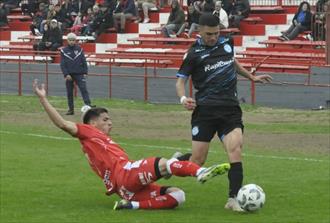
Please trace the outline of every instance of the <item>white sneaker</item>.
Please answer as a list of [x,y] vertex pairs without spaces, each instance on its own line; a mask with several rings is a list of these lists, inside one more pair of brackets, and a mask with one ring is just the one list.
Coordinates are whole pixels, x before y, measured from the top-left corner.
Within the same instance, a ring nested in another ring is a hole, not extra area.
[[235,199],[237,198],[228,198],[227,202],[224,207],[226,209],[231,210],[237,212],[245,212],[240,206],[237,200]]
[[149,23],[150,21],[150,19],[149,18],[145,18],[143,21],[143,23]]

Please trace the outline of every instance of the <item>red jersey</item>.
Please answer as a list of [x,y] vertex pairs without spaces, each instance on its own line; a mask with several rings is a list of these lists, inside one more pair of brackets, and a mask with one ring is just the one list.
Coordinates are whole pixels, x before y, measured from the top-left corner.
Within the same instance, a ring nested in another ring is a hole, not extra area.
[[117,179],[117,174],[129,160],[128,156],[124,150],[107,135],[96,128],[90,125],[84,124],[76,124],[77,128],[78,128],[77,137],[82,145],[82,149],[86,156],[92,169],[102,178],[104,182],[107,189],[107,194],[115,193],[117,191],[117,187],[115,179]]

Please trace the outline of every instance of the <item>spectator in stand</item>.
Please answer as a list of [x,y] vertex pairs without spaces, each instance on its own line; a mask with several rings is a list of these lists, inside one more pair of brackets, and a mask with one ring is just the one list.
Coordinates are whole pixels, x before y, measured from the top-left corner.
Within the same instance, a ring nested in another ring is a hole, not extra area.
[[[55,13],[56,14],[52,17],[57,20],[60,25],[60,27],[63,33],[67,28],[68,28],[72,26],[73,24],[73,19],[71,15],[72,12],[68,11],[62,6],[58,4],[54,6]],[[61,8],[63,7],[64,9]]]
[[[149,9],[156,8],[156,0],[137,0],[135,3],[136,10],[138,11],[135,13],[139,16],[138,10],[141,9],[142,9],[144,17],[143,23],[148,23],[150,22],[149,13],[148,15]],[[135,21],[138,22],[142,21],[140,17]]]
[[38,9],[33,17],[32,23],[30,26],[31,33],[34,35],[42,35],[43,31],[43,25],[44,25],[43,21],[46,21],[47,17],[47,8],[45,4],[44,3],[40,3],[38,7]]
[[[114,11],[114,24],[118,31],[118,33],[124,33],[125,29],[126,20],[137,16],[136,11],[134,0],[120,0],[116,7]],[[118,23],[119,20],[119,25]]]
[[184,12],[179,3],[178,0],[173,0],[171,6],[171,11],[166,25],[162,28],[162,32],[165,37],[175,37],[181,34],[181,32],[183,32],[185,28],[185,16]]
[[71,32],[77,34],[75,35],[80,35],[82,27],[84,26],[83,21],[83,17],[81,13],[79,12],[77,16],[76,16],[72,26],[70,29]]
[[220,29],[224,29],[228,28],[229,25],[228,20],[228,16],[225,10],[223,9],[222,8],[222,1],[216,1],[215,6],[215,10],[213,11],[213,15],[214,15],[219,18],[219,25]]
[[100,25],[95,31],[94,37],[97,38],[100,34],[104,32],[109,28],[115,27],[114,26],[114,21],[113,17],[114,5],[107,7],[105,5],[101,5],[102,16]]
[[304,1],[299,6],[298,10],[294,16],[292,23],[288,30],[282,32],[282,36],[281,36],[277,38],[283,41],[295,39],[299,34],[305,32],[303,31],[311,30],[311,19],[312,15],[311,12],[310,5],[308,2]]
[[187,38],[191,38],[193,32],[197,31],[199,26],[198,23],[200,15],[200,12],[197,10],[195,8],[192,3],[192,5],[188,6],[188,13],[186,27],[190,28],[189,29],[188,33],[184,33],[184,36]]
[[3,27],[8,25],[7,15],[8,15],[7,11],[4,6],[4,3],[2,2],[0,2],[0,27]]
[[233,5],[233,0],[222,0],[222,8],[226,11],[227,15],[229,15],[232,9]]
[[326,14],[328,10],[330,7],[330,1],[328,1],[323,4],[322,6],[322,10],[316,12],[314,16],[314,24],[312,28],[312,37],[314,41],[321,41],[319,40],[325,41],[326,25]]
[[213,0],[204,0],[202,3],[202,9],[203,13],[212,13],[215,9],[215,4]]
[[89,22],[85,31],[86,35],[95,35],[95,31],[99,28],[102,22],[103,17],[103,13],[100,9],[98,5],[94,5],[93,8],[91,17],[91,21]]
[[233,0],[232,5],[232,7],[229,16],[229,21],[230,27],[234,27],[239,28],[240,21],[243,19],[248,17],[250,12],[250,5],[249,0]]
[[89,30],[89,24],[91,24],[93,20],[93,16],[94,17],[92,8],[88,8],[87,10],[87,14],[84,16],[83,17],[82,22],[82,26],[80,32],[81,34],[85,36],[86,34],[87,36],[90,31]]
[[49,26],[49,28],[47,23],[45,23],[44,28],[45,29],[43,34],[42,39],[40,43],[36,45],[34,45],[34,49],[37,50],[42,51],[47,50],[56,51],[63,43],[62,33],[59,28],[57,20],[53,19],[53,21],[52,19]]
[[323,5],[327,3],[328,2],[330,1],[328,0],[318,0],[315,5],[315,10],[316,12],[320,12],[323,11]]
[[86,80],[88,72],[87,62],[83,50],[76,43],[77,36],[73,33],[69,33],[67,36],[68,46],[62,49],[61,50],[61,69],[65,79],[66,83],[67,94],[68,104],[69,109],[66,115],[74,115],[74,103],[73,96],[74,82],[77,84],[80,90],[83,100],[85,104],[91,107],[96,107],[93,105],[91,105],[89,94],[87,90]]
[[76,0],[72,1],[72,11],[78,14],[79,12],[83,15],[85,15],[87,13],[87,9],[91,7],[93,7],[94,4],[92,4],[86,0]]
[[35,0],[22,0],[21,3],[21,9],[23,14],[26,15],[31,15],[29,16],[33,17],[36,11],[36,7],[37,5]]
[[2,1],[4,4],[4,8],[6,9],[8,14],[9,14],[12,9],[19,7],[19,5],[20,1],[18,0],[4,0]]

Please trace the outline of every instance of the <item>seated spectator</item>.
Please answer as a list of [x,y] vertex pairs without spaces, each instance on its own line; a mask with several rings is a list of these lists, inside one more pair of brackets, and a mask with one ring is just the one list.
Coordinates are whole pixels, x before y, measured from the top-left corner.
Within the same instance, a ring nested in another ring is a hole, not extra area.
[[42,38],[42,39],[39,43],[34,45],[34,49],[37,50],[42,51],[47,50],[56,51],[63,43],[62,34],[58,26],[57,20],[53,19],[53,21],[52,19],[49,26],[49,28],[47,23],[45,23],[44,28],[44,32]]
[[188,6],[188,11],[187,22],[186,27],[189,28],[189,32],[184,34],[186,38],[190,38],[192,35],[192,33],[198,30],[199,24],[198,25],[200,15],[201,15],[199,11],[195,9],[196,8],[192,5]]
[[[142,9],[144,18],[143,23],[148,23],[150,22],[149,13],[148,15],[149,9],[156,8],[156,0],[137,0],[135,4],[135,5],[137,12],[136,14],[139,15],[138,10],[138,9]],[[136,19],[136,22],[140,22],[141,20],[140,16],[137,21]]]
[[299,34],[305,32],[303,31],[311,30],[311,16],[310,5],[308,2],[304,1],[299,6],[298,10],[294,16],[292,23],[288,30],[287,30],[281,33],[284,34],[278,38],[283,41],[288,40],[292,40],[296,38]]
[[216,1],[215,6],[215,10],[213,11],[213,15],[217,16],[219,19],[220,24],[219,22],[220,29],[224,29],[228,28],[229,25],[228,20],[228,16],[225,10],[223,9],[222,8],[222,1]]
[[[93,20],[93,12],[92,8],[88,8],[87,10],[87,14],[83,16],[82,21],[82,26],[80,30],[80,33],[83,35],[89,35],[87,34],[91,31],[89,31],[89,24],[91,24]],[[74,32],[73,30],[72,32]]]
[[183,32],[185,28],[185,16],[184,12],[179,3],[178,0],[173,0],[171,6],[171,11],[166,25],[162,28],[162,32],[165,37],[175,37],[181,34],[181,32]]
[[204,0],[202,3],[202,11],[205,13],[212,13],[215,9],[215,4],[213,0]]
[[326,14],[328,10],[330,7],[330,1],[326,2],[322,5],[322,9],[319,11],[317,10],[314,16],[314,23],[312,29],[312,36],[314,41],[318,41],[322,40],[323,41],[325,40],[326,28]]
[[43,33],[43,21],[46,21],[47,17],[47,8],[45,4],[44,3],[40,3],[38,7],[38,9],[33,17],[32,23],[30,26],[31,33],[34,35],[38,35]]
[[65,5],[55,5],[54,8],[55,13],[53,17],[53,19],[56,19],[60,25],[60,27],[63,33],[67,28],[68,28],[72,26],[73,24],[73,20],[72,13],[74,12],[67,11],[64,6]]
[[21,3],[21,9],[23,14],[26,15],[30,15],[31,17],[34,16],[34,15],[36,11],[36,7],[37,5],[35,0],[22,0]]
[[97,38],[100,34],[104,32],[109,28],[115,27],[114,26],[114,22],[113,15],[114,5],[107,7],[103,5],[104,6],[99,6],[101,7],[102,15],[101,21],[100,25],[95,31],[94,37]]
[[82,27],[84,26],[83,21],[83,17],[81,13],[79,12],[77,16],[76,16],[72,26],[70,29],[71,32],[77,35],[80,35]]
[[[77,1],[72,1],[71,6],[72,4],[72,12],[74,12],[78,14],[81,13],[83,15],[85,15],[87,13],[87,9],[93,7],[94,3],[89,2],[86,0],[75,0]],[[67,1],[69,0],[65,0]]]
[[91,16],[91,20],[88,24],[85,31],[83,32],[87,35],[95,35],[95,31],[99,28],[102,22],[103,17],[103,13],[100,9],[98,5],[94,5],[93,8]]
[[20,1],[18,0],[3,0],[2,2],[4,3],[4,7],[6,10],[8,14],[9,14],[12,9],[19,7],[19,5]]
[[[120,0],[117,6],[114,11],[114,22],[115,26],[117,29],[118,33],[124,33],[125,28],[126,20],[134,17],[137,16],[136,11],[134,0]],[[119,20],[119,25],[118,23]]]
[[229,15],[231,11],[233,6],[232,1],[233,0],[222,0],[222,8],[226,11],[227,15]]
[[249,0],[233,0],[232,7],[228,17],[229,19],[229,26],[239,28],[240,21],[243,19],[248,17],[250,12],[250,5]]
[[8,24],[7,15],[8,15],[7,11],[4,6],[4,3],[2,2],[0,2],[0,27],[7,26]]

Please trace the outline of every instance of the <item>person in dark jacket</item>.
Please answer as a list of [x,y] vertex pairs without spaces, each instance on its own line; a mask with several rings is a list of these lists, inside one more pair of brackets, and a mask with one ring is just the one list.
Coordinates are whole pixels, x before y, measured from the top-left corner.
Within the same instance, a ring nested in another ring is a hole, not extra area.
[[240,21],[243,19],[248,17],[250,12],[250,5],[249,0],[233,0],[232,5],[232,7],[228,17],[229,19],[230,27],[235,27],[239,28]]
[[118,29],[118,33],[124,33],[125,29],[126,20],[137,16],[136,11],[136,7],[134,1],[135,0],[120,0],[115,9],[113,14],[115,27]]
[[4,3],[2,2],[0,2],[0,27],[7,26],[8,24],[7,15],[8,15],[7,11],[4,6]]
[[278,38],[283,41],[295,39],[299,34],[305,32],[303,31],[311,30],[311,19],[312,17],[310,4],[305,1],[300,4],[297,12],[294,16],[292,23],[288,30],[287,30],[281,33],[284,34]]
[[163,27],[162,32],[165,37],[170,37],[174,36],[175,37],[181,34],[182,31],[183,33],[185,26],[185,16],[184,12],[179,3],[177,0],[173,0],[171,6],[171,11],[166,25]]
[[[62,33],[59,27],[58,26],[57,20],[53,19],[52,18],[48,29],[44,31],[41,42],[40,42],[35,50],[43,51],[46,50],[56,51],[59,47],[63,45],[63,42]],[[48,27],[48,26],[49,25],[45,26],[43,27]]]
[[77,36],[73,33],[69,33],[67,36],[68,46],[61,49],[61,62],[60,66],[66,82],[68,105],[69,109],[66,115],[74,115],[74,105],[73,96],[74,82],[77,84],[80,90],[83,100],[85,104],[92,107],[91,102],[87,88],[86,82],[86,78],[88,73],[88,69],[86,59],[83,51],[81,47],[76,44]]

